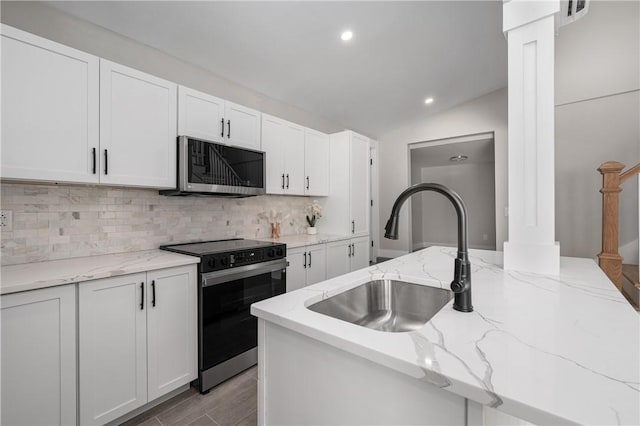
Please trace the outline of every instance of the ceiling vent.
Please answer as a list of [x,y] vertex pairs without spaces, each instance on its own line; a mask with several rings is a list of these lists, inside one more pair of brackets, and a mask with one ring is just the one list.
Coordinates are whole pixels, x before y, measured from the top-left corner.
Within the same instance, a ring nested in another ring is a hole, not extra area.
[[560,10],[558,18],[556,21],[559,26],[563,26],[571,23],[583,17],[587,14],[590,0],[560,0]]

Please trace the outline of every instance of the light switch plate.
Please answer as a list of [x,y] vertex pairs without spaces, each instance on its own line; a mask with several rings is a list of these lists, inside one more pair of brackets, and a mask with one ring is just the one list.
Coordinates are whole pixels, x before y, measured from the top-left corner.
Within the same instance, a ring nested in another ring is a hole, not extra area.
[[0,232],[8,232],[12,231],[12,211],[10,210],[0,210]]

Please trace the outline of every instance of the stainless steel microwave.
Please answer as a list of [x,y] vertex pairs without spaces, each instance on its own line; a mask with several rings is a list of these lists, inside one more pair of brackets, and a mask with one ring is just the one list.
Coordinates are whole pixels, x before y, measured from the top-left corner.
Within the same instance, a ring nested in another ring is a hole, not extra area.
[[265,152],[225,145],[181,135],[178,139],[177,154],[177,186],[175,190],[164,190],[159,192],[164,195],[202,195],[244,197],[265,194]]

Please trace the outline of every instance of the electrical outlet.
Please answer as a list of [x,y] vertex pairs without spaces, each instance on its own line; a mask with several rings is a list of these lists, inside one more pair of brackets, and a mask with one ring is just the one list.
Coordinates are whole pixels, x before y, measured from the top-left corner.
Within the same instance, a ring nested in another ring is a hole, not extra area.
[[0,210],[0,232],[8,232],[12,231],[12,211],[8,210]]

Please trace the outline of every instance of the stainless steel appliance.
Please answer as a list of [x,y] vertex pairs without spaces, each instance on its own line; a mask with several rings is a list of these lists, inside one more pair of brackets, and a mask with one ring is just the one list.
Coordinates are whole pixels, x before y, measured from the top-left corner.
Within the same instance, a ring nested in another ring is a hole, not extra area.
[[224,240],[162,246],[164,250],[200,257],[198,293],[198,358],[199,373],[196,385],[202,393],[257,363],[257,319],[250,314],[250,304],[286,292],[286,245],[277,243],[238,239]]
[[177,185],[175,190],[163,190],[159,192],[163,195],[209,195],[239,197],[244,197],[265,194],[265,152],[246,149],[197,139],[182,135],[178,138],[177,157]]

